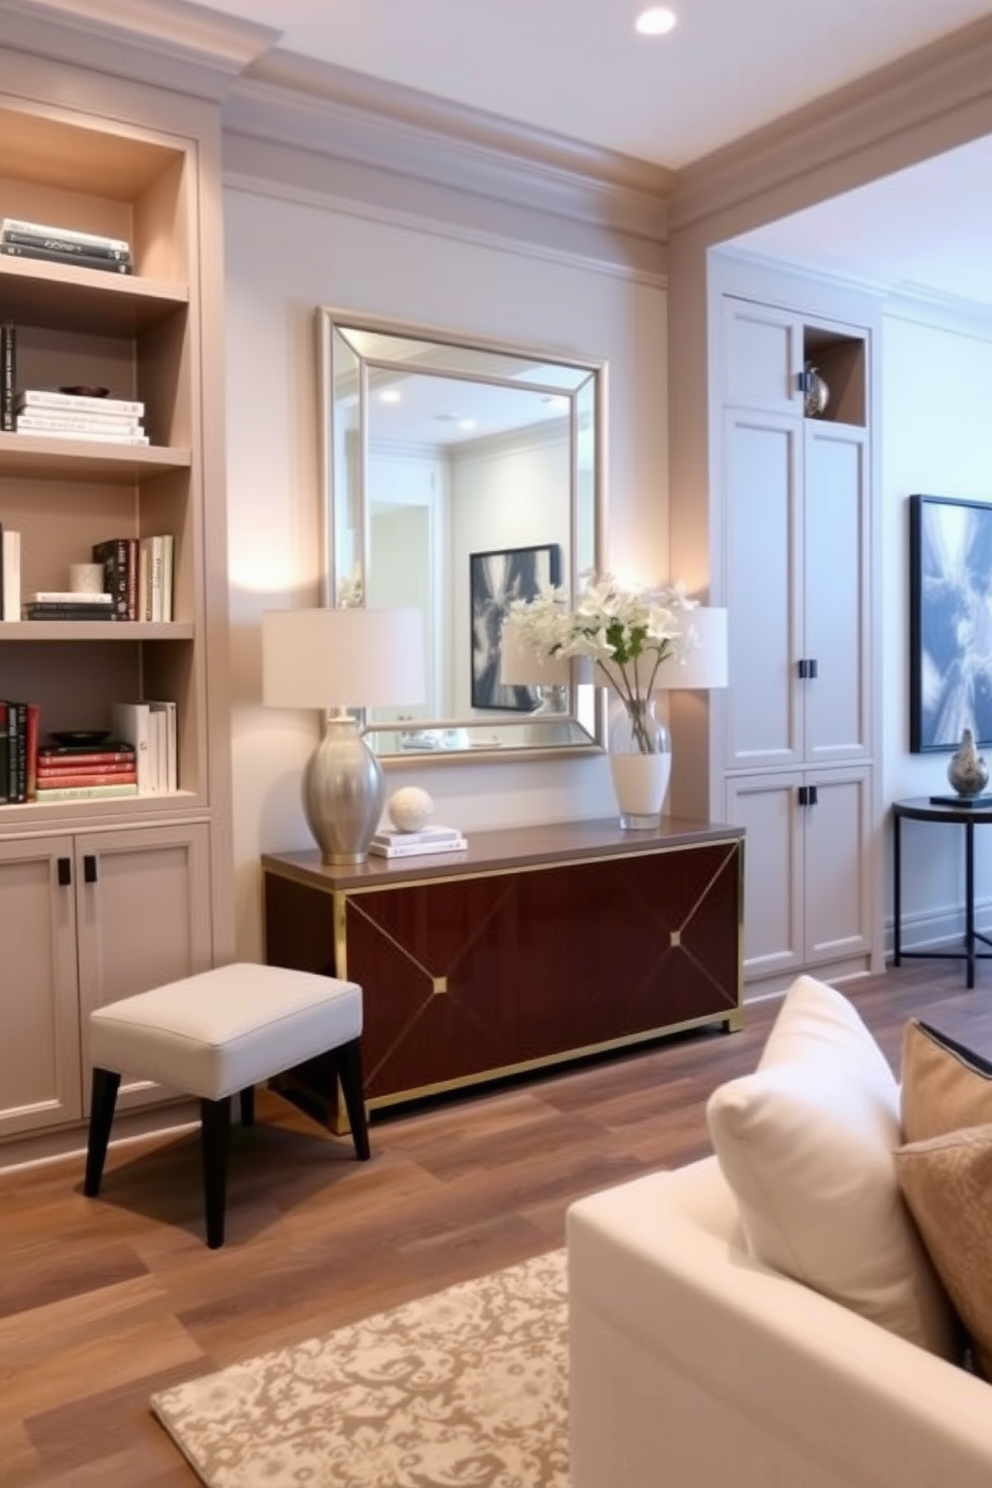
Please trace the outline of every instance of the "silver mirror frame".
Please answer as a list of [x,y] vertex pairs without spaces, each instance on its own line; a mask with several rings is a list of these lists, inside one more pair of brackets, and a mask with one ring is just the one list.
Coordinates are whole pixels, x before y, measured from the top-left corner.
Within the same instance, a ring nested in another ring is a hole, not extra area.
[[[495,376],[491,370],[471,367],[471,357],[490,363],[500,357],[541,367],[542,377],[530,390],[568,398],[569,531],[554,537],[567,547],[568,563],[561,582],[575,595],[585,570],[601,570],[606,522],[607,418],[607,364],[542,349],[477,338],[470,341],[436,328],[317,307],[320,456],[323,485],[322,516],[323,604],[364,603],[371,545],[369,373],[414,371],[527,391],[528,382]],[[365,720],[365,735],[384,766],[554,757],[601,752],[605,746],[606,723],[603,693],[585,683],[580,695],[577,669],[573,664],[569,699],[564,712],[514,712],[511,721],[487,711],[459,718],[416,718],[414,729]],[[592,403],[593,458],[583,470],[579,457],[579,394]],[[399,343],[417,342],[424,351],[437,351],[437,365],[399,356]],[[344,376],[350,388],[347,411],[335,392]],[[376,337],[374,355],[355,346],[368,337]],[[347,441],[355,448],[350,467],[344,452]],[[389,357],[390,339],[398,343],[394,358]],[[582,490],[582,474],[592,489]]]

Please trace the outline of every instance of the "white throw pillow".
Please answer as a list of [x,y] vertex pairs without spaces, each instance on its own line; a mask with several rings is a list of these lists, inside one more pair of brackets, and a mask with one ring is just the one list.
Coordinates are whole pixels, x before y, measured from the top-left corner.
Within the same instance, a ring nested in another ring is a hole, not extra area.
[[947,1358],[958,1354],[954,1314],[899,1191],[894,1154],[902,1142],[898,1084],[882,1052],[852,1004],[834,988],[802,975],[787,992],[755,1073],[726,1083],[713,1093],[706,1108],[710,1134],[722,1170],[737,1199],[748,1246],[755,1257],[899,1335]]

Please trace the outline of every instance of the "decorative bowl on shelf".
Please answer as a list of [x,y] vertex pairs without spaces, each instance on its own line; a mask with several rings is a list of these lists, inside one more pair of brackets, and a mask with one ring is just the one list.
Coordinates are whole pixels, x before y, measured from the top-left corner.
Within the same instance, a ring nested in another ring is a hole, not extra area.
[[50,737],[58,744],[66,746],[91,745],[101,744],[110,737],[110,729],[92,730],[76,730],[68,730],[52,731]]

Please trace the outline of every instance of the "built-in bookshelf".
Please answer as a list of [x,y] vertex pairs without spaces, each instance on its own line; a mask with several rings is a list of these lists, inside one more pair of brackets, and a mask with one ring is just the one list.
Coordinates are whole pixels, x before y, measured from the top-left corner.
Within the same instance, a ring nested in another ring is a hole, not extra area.
[[[99,544],[123,540],[137,551],[168,538],[170,619],[23,618],[0,621],[0,698],[35,704],[41,748],[54,735],[117,734],[121,707],[145,702],[166,721],[163,774],[155,790],[134,790],[131,780],[59,784],[57,759],[42,766],[48,788],[42,799],[0,803],[0,939],[7,969],[0,989],[0,1165],[28,1141],[73,1144],[88,1107],[87,1014],[98,1005],[233,959],[223,447],[223,355],[219,108],[214,102],[0,49],[0,217],[121,239],[128,244],[130,273],[0,251],[0,323],[15,329],[17,390],[104,389],[113,403],[141,404],[142,445],[73,436],[64,428],[0,429],[0,525],[18,536],[21,597],[69,592],[72,565],[93,564]],[[162,1101],[162,1091],[124,1087],[124,1105]],[[118,757],[112,766],[130,778],[129,761]]]
[[[114,401],[142,406],[148,446],[7,430],[0,434],[0,523],[20,533],[20,593],[67,591],[70,565],[91,559],[94,546],[117,537],[130,538],[141,548],[152,535],[169,534],[173,548],[173,619],[104,625],[86,620],[7,621],[0,630],[5,695],[38,703],[42,738],[57,730],[110,728],[112,706],[123,699],[168,698],[177,704],[180,791],[198,798],[204,790],[198,723],[204,712],[204,677],[197,655],[200,497],[194,446],[197,326],[191,311],[191,288],[198,266],[193,235],[196,158],[191,142],[161,141],[142,130],[107,129],[0,106],[0,154],[11,174],[0,180],[0,215],[120,238],[131,246],[133,273],[117,276],[79,265],[0,254],[0,318],[16,335],[16,390],[56,391],[67,386],[104,387]],[[127,804],[100,803],[100,810],[118,812]]]

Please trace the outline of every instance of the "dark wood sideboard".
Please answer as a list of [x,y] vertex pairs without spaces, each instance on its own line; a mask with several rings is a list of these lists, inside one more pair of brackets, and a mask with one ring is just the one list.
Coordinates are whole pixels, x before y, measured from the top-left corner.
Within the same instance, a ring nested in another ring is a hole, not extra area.
[[[364,995],[363,1058],[368,1109],[650,1039],[664,1033],[719,1023],[729,1030],[741,1027],[743,830],[727,826],[666,818],[656,830],[623,832],[612,819],[472,833],[466,851],[388,860],[374,857],[360,867],[324,867],[316,850],[262,857],[267,963],[340,976],[362,984]],[[327,1071],[319,1061],[296,1075],[297,1090],[327,1090]],[[322,1113],[339,1131],[345,1127],[345,1113],[338,1105]]]

